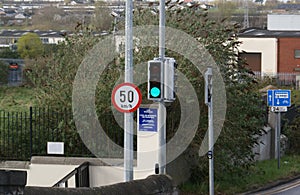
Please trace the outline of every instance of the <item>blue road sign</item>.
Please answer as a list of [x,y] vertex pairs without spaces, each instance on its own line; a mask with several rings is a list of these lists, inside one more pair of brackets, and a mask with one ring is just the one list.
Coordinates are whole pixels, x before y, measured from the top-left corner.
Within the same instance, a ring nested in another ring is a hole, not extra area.
[[282,106],[289,107],[291,106],[291,91],[289,90],[268,90],[268,106],[274,106],[278,107]]
[[139,110],[138,114],[139,120],[139,131],[146,131],[157,132],[158,117],[158,109],[152,108],[141,108],[137,109]]

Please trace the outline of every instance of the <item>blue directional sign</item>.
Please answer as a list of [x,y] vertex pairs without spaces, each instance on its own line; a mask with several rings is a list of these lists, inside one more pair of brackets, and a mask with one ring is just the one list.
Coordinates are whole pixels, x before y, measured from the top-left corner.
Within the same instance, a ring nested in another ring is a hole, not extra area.
[[139,131],[146,131],[157,132],[158,125],[158,109],[152,108],[139,108],[138,110]]
[[272,106],[281,107],[279,106],[290,107],[291,105],[291,91],[289,90],[268,90],[268,106]]

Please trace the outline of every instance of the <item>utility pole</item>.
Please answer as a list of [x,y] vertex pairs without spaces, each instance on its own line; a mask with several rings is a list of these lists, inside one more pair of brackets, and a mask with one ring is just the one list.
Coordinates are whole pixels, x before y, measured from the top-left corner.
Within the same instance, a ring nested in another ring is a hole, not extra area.
[[[166,174],[166,120],[166,113],[164,99],[162,95],[162,99],[159,103],[159,115],[161,119],[160,129],[159,134],[159,144],[160,148],[159,155],[158,161],[159,159],[159,173],[162,174]],[[159,22],[159,57],[162,62],[163,66],[162,70],[164,69],[165,47],[165,0],[160,0],[160,6],[159,11],[160,9]],[[162,74],[162,81],[164,81],[164,74]],[[164,94],[164,90],[162,87],[162,94]]]
[[249,13],[248,0],[244,0],[243,2],[244,12],[244,18],[243,27],[244,29],[249,28]]
[[212,68],[210,67],[208,67],[206,72],[205,73],[205,103],[208,107],[208,139],[209,150],[207,155],[209,160],[209,193],[210,195],[214,195],[214,163],[213,159],[214,155],[213,152],[214,138],[213,119],[213,103],[212,84]]
[[[133,0],[126,0],[126,5],[125,28],[125,81],[127,83],[132,83],[133,81],[133,50],[132,52],[133,44],[133,29],[132,31],[133,25]],[[133,128],[133,113],[124,113],[124,179],[125,181],[129,181],[133,180],[133,133],[134,135]]]

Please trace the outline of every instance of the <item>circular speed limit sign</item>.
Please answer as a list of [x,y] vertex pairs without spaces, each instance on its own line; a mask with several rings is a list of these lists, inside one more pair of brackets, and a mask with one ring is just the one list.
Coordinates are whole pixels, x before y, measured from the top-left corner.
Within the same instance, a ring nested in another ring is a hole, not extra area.
[[114,88],[114,89],[112,93],[111,99],[114,106],[118,111],[127,113],[130,112],[134,112],[140,105],[142,100],[142,96],[140,91],[138,88],[138,87],[131,83],[123,83],[118,85]]

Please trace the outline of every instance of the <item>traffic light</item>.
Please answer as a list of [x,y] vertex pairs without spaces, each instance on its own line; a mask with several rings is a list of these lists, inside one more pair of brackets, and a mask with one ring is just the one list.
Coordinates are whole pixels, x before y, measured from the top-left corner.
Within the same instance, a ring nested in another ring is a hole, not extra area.
[[157,60],[151,60],[153,61],[148,61],[148,99],[151,100],[156,101],[160,101],[163,97],[163,66],[161,61]]

